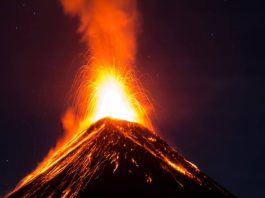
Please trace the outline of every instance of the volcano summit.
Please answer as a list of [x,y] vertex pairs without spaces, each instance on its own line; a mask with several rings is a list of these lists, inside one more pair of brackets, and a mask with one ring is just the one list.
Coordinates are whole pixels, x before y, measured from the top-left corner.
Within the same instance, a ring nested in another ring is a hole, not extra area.
[[108,118],[104,118],[94,124],[86,130],[75,136],[49,159],[49,163],[35,175],[26,178],[6,197],[87,197],[96,195],[98,197],[106,195],[123,196],[130,196],[134,195],[141,196],[145,195],[157,197],[165,197],[174,195],[177,197],[234,197],[231,194],[203,173],[193,164],[184,158],[157,135],[153,133],[141,125],[131,122]]

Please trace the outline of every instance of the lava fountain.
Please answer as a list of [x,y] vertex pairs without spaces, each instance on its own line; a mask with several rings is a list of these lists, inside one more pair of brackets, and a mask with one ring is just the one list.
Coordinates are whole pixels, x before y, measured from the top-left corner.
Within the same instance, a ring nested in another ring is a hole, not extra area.
[[132,121],[139,123],[153,130],[149,116],[152,106],[148,98],[137,77],[135,66],[137,32],[139,21],[136,0],[80,0],[76,1],[70,0],[61,0],[65,12],[80,19],[80,24],[79,31],[82,35],[82,39],[87,45],[90,51],[89,63],[83,67],[77,76],[75,85],[76,91],[72,114],[73,114],[74,121],[68,118],[63,120],[66,131],[70,131],[71,134],[81,131],[89,127],[93,123],[103,117],[109,117]]

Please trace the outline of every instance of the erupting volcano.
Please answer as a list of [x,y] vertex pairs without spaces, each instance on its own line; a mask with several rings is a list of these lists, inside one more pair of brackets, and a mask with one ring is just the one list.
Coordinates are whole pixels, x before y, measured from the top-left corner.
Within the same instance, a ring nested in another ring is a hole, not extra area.
[[[56,146],[36,169],[21,181],[18,185],[7,197],[84,197],[106,195],[123,196],[142,195],[159,196],[172,195],[186,197],[198,195],[217,197],[228,197],[233,196],[199,170],[197,166],[187,160],[171,147],[154,132],[153,126],[149,118],[149,113],[152,107],[138,79],[134,66],[136,47],[136,35],[138,14],[136,2],[132,0],[61,0],[65,11],[69,14],[79,17],[81,22],[80,31],[83,35],[83,39],[87,43],[91,53],[89,64],[84,66],[77,78],[75,85],[77,91],[72,105],[63,118],[64,127],[68,135]],[[119,194],[126,191],[128,194]]]

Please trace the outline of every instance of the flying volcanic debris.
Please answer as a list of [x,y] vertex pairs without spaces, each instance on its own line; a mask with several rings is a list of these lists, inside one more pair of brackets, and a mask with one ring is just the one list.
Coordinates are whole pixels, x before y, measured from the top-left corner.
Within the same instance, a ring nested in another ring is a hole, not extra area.
[[149,101],[138,79],[134,67],[136,48],[138,14],[136,1],[132,0],[61,0],[64,9],[67,14],[79,17],[80,21],[79,31],[83,34],[83,39],[88,45],[91,56],[88,64],[83,67],[75,82],[77,91],[73,107],[69,109],[63,118],[63,122],[65,129],[69,135],[55,147],[36,169],[22,180],[6,197],[88,197],[93,195],[97,197],[106,196],[158,196],[162,197],[171,195],[181,197],[192,197],[196,196],[211,197],[234,197],[230,193],[200,171],[197,166],[187,160],[171,147],[154,132],[153,127],[148,115],[152,106]]

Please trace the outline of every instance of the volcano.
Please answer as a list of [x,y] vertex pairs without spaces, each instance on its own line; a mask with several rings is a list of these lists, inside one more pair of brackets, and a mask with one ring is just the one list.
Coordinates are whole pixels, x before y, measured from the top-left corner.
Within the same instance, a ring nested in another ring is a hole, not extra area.
[[122,196],[125,197],[136,196],[140,197],[144,196],[165,197],[169,196],[184,197],[232,197],[234,196],[199,170],[197,166],[187,160],[171,147],[156,134],[139,124],[131,122],[109,118],[104,118],[91,125],[88,129],[75,136],[66,144],[52,156],[48,164],[37,174],[18,185],[7,197],[90,197]]

